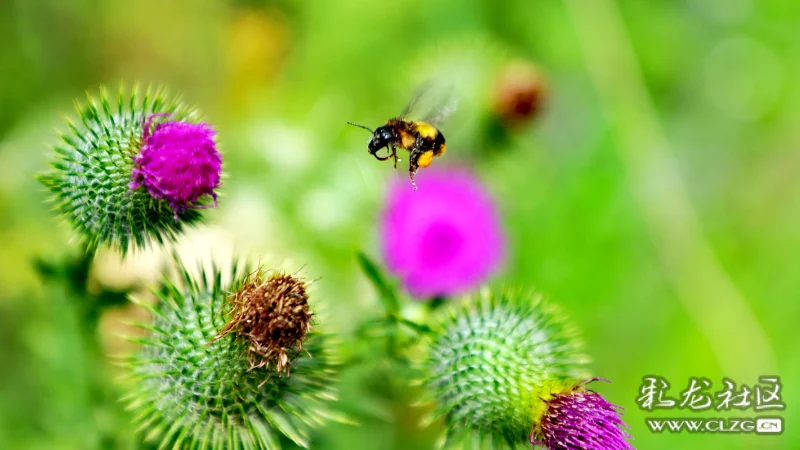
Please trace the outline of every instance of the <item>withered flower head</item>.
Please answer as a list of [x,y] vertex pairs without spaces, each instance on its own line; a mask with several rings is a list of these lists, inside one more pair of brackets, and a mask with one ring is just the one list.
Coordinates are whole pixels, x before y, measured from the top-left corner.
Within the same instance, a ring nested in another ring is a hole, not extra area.
[[237,336],[249,339],[249,359],[253,368],[260,368],[273,363],[277,372],[288,372],[292,361],[300,352],[310,329],[312,316],[308,304],[307,283],[300,278],[277,271],[265,280],[266,274],[259,270],[249,275],[240,290],[231,294],[229,300],[232,305],[231,319],[215,338],[217,340],[233,331]]
[[544,78],[534,65],[525,61],[514,61],[504,68],[497,78],[494,96],[494,111],[498,119],[506,125],[515,126],[522,125],[537,117],[543,109],[547,99],[547,87]]

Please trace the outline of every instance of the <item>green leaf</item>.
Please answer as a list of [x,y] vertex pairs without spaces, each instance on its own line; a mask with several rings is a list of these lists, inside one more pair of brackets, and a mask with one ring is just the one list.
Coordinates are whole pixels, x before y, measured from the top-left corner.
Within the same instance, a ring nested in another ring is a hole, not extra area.
[[388,316],[398,315],[400,311],[400,306],[395,286],[387,280],[376,263],[362,252],[357,252],[358,261],[365,274],[379,293],[379,298],[385,309]]

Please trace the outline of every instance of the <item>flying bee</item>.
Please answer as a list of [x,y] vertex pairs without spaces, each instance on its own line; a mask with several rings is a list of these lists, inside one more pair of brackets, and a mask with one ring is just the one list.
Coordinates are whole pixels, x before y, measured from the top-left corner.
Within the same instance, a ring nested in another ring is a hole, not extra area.
[[[369,153],[382,162],[393,158],[395,169],[399,160],[397,149],[401,148],[409,151],[409,174],[412,184],[416,190],[415,176],[419,169],[428,167],[434,158],[443,155],[446,151],[446,142],[444,136],[436,126],[455,108],[452,104],[447,103],[434,109],[425,119],[418,121],[409,118],[422,96],[430,90],[431,84],[427,83],[420,88],[400,115],[390,119],[382,126],[374,130],[362,125],[348,122],[348,124],[365,129],[371,132],[372,136],[368,144]],[[386,146],[389,152],[386,156],[378,156],[378,151]]]

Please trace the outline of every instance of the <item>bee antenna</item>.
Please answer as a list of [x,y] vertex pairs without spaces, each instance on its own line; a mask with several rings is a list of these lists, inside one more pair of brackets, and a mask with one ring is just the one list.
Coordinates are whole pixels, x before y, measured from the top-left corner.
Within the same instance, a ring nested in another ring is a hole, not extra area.
[[350,122],[346,122],[349,124],[353,126],[354,126],[368,130],[370,133],[374,133],[374,130],[371,129],[363,125],[358,124]]

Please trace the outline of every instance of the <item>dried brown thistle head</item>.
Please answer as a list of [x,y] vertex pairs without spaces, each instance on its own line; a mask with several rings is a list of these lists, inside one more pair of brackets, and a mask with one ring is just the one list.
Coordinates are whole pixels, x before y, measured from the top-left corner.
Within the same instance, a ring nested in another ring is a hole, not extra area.
[[537,68],[533,64],[523,61],[516,61],[511,63],[500,73],[496,82],[494,97],[494,111],[497,117],[506,125],[517,126],[522,125],[539,116],[544,108],[547,98],[547,88],[545,80]]
[[232,303],[231,319],[213,340],[218,340],[233,331],[238,337],[246,337],[250,343],[248,357],[253,368],[260,368],[273,363],[278,373],[288,372],[292,360],[300,353],[304,341],[310,329],[312,316],[308,304],[307,283],[300,278],[280,272],[275,272],[265,280],[265,273],[259,270],[249,275],[240,290],[231,294],[228,300]]

